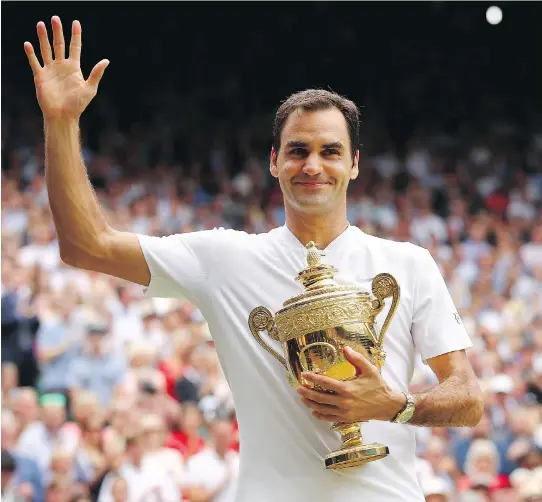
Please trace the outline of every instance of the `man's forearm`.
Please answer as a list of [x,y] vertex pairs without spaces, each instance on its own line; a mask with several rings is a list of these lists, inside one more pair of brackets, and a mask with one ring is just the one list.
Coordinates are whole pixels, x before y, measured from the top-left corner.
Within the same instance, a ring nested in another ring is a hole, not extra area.
[[416,404],[414,415],[408,423],[412,425],[431,427],[457,427],[466,426],[471,427],[477,425],[483,415],[484,405],[478,385],[459,376],[453,375],[443,381],[428,391],[417,393],[413,395]]
[[99,252],[99,236],[108,229],[105,217],[100,208],[90,182],[82,159],[79,134],[79,124],[77,120],[63,120],[45,121],[46,173],[46,179],[49,201],[58,237],[61,254],[63,258],[75,259],[81,252],[94,255]]

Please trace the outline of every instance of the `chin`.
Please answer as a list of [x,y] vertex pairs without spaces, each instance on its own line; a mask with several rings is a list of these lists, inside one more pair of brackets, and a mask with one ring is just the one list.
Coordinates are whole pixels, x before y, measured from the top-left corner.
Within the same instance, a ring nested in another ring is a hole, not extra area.
[[311,198],[311,200],[296,200],[294,206],[298,212],[302,213],[311,214],[321,214],[328,213],[330,209],[330,205],[328,200],[323,198]]

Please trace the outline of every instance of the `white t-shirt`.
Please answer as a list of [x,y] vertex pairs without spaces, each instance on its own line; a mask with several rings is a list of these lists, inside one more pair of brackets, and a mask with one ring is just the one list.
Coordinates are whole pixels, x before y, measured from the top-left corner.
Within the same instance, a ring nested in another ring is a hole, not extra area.
[[212,502],[235,502],[236,488],[236,482],[239,466],[239,456],[237,452],[231,451],[226,454],[224,459],[220,458],[214,449],[208,448],[191,457],[186,464],[186,468],[184,488],[202,486],[209,492],[213,491],[225,483],[227,477],[231,476],[231,480],[217,496],[212,499]]
[[112,491],[116,477],[124,478],[126,482],[129,502],[176,502],[180,500],[180,491],[175,484],[167,472],[163,470],[161,465],[148,462],[143,462],[139,468],[129,463],[125,463],[120,469],[118,473],[111,472],[106,475],[101,486],[98,498],[98,502],[114,502]]
[[[411,426],[375,421],[362,425],[365,442],[381,442],[389,447],[391,453],[385,458],[362,466],[334,471],[324,469],[324,456],[340,446],[339,434],[330,430],[330,424],[314,418],[287,381],[283,366],[258,344],[249,330],[247,321],[252,308],[262,305],[275,312],[282,308],[284,301],[302,292],[302,287],[295,277],[306,265],[306,249],[285,225],[267,233],[255,235],[237,231],[220,229],[162,237],[138,236],[151,272],[151,281],[145,295],[160,297],[186,297],[198,306],[208,322],[223,369],[233,394],[240,430],[240,469],[236,502],[297,502],[304,499],[313,502],[349,502],[355,500],[367,500],[373,502],[420,502],[424,500],[415,472],[415,436]],[[395,390],[406,391],[413,373],[416,349],[424,360],[448,352],[467,348],[472,345],[462,325],[438,268],[428,251],[414,245],[381,239],[365,234],[358,227],[350,226],[325,249],[324,263],[332,264],[340,271],[335,277],[338,283],[359,285],[369,292],[372,278],[383,271],[392,274],[401,286],[401,298],[398,309],[386,336],[384,346],[387,356],[382,375]],[[390,301],[377,319],[377,326],[381,327],[390,306]],[[275,350],[281,351],[280,343],[265,338]]]

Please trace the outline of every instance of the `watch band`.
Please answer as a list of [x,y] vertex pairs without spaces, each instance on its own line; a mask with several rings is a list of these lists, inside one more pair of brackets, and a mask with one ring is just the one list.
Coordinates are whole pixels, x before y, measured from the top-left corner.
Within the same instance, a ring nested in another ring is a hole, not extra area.
[[409,412],[413,411],[415,404],[414,400],[410,393],[406,392],[403,392],[407,400],[406,404],[405,405],[392,420],[393,423],[405,423],[401,421],[402,416]]

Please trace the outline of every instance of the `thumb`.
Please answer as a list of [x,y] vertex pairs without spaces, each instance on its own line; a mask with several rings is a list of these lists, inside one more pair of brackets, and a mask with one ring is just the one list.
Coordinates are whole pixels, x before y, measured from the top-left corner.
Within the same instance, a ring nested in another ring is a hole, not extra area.
[[95,65],[91,72],[87,81],[90,84],[97,87],[101,80],[106,69],[110,62],[109,60],[105,59]]
[[372,373],[373,369],[373,365],[370,360],[367,351],[361,346],[360,351],[356,351],[348,346],[344,346],[344,353],[346,358],[356,369],[356,376]]

